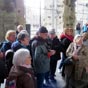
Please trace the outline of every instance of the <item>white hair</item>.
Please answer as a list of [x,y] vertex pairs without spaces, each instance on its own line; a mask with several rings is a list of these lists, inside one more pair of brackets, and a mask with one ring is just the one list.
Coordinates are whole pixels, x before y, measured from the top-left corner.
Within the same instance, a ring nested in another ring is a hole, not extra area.
[[26,58],[30,56],[30,54],[29,50],[25,49],[23,49],[23,48],[18,50],[14,53],[13,60],[13,65],[17,66],[21,66],[25,64],[25,62]]
[[78,39],[80,37],[82,37],[82,35],[78,34],[76,35],[75,36],[73,41],[75,42],[77,38]]

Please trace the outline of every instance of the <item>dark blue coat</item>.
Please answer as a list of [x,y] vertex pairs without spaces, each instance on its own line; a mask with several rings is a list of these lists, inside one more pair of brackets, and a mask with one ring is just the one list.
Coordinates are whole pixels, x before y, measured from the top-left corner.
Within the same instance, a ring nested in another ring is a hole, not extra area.
[[3,42],[3,44],[1,48],[2,53],[3,52],[5,52],[10,49],[11,49],[11,47],[12,43],[8,41],[4,41],[6,42]]
[[24,45],[19,42],[21,41],[16,40],[18,41],[16,41],[12,44],[11,48],[11,50],[12,48],[15,53],[18,49],[22,48],[25,48],[29,50],[29,47]]

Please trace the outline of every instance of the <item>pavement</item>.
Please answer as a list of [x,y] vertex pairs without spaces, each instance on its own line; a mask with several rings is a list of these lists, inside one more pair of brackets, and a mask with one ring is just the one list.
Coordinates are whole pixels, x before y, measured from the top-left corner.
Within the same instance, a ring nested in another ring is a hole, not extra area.
[[56,75],[55,80],[56,78],[56,82],[51,82],[51,80],[49,86],[44,86],[44,88],[64,88],[65,86],[65,81],[63,77],[61,76],[61,72],[58,68],[60,63],[60,61],[58,61],[57,66]]
[[[56,75],[55,80],[56,78],[56,82],[51,82],[50,80],[50,84],[48,86],[44,86],[44,88],[64,88],[65,84],[65,80],[64,79],[61,75],[61,73],[59,69],[58,69],[60,62],[61,61],[58,61],[57,66]],[[5,81],[4,84],[1,84],[1,88],[6,88],[4,87],[5,85]]]

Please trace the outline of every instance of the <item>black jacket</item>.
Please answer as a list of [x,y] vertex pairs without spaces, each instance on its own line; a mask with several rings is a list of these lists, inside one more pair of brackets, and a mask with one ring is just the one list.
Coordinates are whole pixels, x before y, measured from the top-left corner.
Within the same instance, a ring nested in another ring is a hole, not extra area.
[[0,60],[0,83],[3,83],[5,78],[6,78],[7,74],[7,69],[5,65],[5,62],[2,60]]
[[62,38],[61,41],[63,45],[64,51],[63,52],[66,59],[66,51],[68,47],[72,41],[71,42],[68,38],[64,37],[66,38]]
[[56,53],[50,57],[58,58],[57,59],[57,60],[61,59],[60,54],[60,52],[63,52],[64,50],[63,46],[57,37],[57,36],[52,40],[51,41],[51,49],[56,51]]

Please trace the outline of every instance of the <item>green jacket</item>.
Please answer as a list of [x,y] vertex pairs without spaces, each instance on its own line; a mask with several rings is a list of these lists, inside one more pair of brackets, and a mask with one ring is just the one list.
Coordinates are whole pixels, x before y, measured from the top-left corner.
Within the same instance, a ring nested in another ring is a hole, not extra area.
[[37,73],[45,73],[49,71],[50,67],[50,58],[49,60],[47,53],[48,55],[48,50],[45,43],[43,44],[41,44],[36,47],[34,57],[34,68]]

